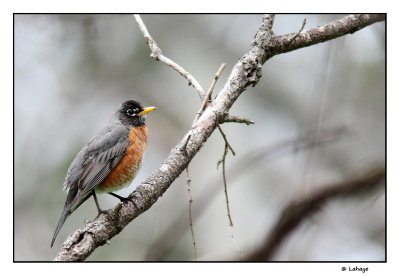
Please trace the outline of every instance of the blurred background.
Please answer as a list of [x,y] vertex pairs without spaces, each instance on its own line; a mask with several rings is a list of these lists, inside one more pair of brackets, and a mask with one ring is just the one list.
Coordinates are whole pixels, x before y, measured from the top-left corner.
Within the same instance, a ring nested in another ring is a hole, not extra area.
[[[351,178],[371,166],[385,164],[385,23],[376,23],[350,35],[274,57],[263,65],[263,77],[256,87],[249,87],[232,107],[231,114],[255,120],[255,125],[227,124],[221,125],[237,155],[227,155],[226,173],[233,229],[228,224],[221,168],[216,167],[224,151],[224,142],[218,131],[214,133],[189,165],[192,182],[194,228],[200,261],[236,260],[241,257],[231,238],[231,230],[241,251],[246,255],[259,247],[287,204],[312,192],[321,187]],[[138,100],[146,106],[158,106],[157,111],[148,115],[149,145],[141,170],[131,186],[118,192],[125,197],[142,181],[161,165],[171,150],[189,129],[201,103],[196,91],[184,78],[167,66],[150,58],[150,51],[132,15],[33,15],[23,14],[14,16],[14,146],[14,261],[48,261],[53,259],[67,236],[98,215],[92,198],[68,218],[52,249],[50,243],[66,197],[62,185],[69,165],[77,153],[105,124],[122,102],[128,99]],[[283,243],[272,259],[278,261],[385,261],[385,192],[382,188],[366,195],[330,201],[317,213],[302,223]],[[141,17],[165,55],[185,68],[207,89],[220,65],[226,62],[226,68],[214,91],[214,96],[221,89],[233,66],[248,49],[262,19],[262,15],[147,15]],[[189,261],[194,259],[188,216],[188,197],[185,174],[182,174],[150,209],[136,219],[108,244],[99,248],[87,259],[91,261],[141,261],[148,260],[171,261]],[[304,18],[308,20],[305,29],[323,25],[344,15],[296,15],[276,15],[273,31],[278,35],[298,31]],[[119,201],[108,195],[99,195],[99,201],[103,209],[112,208]],[[300,140],[310,142],[297,146]]]

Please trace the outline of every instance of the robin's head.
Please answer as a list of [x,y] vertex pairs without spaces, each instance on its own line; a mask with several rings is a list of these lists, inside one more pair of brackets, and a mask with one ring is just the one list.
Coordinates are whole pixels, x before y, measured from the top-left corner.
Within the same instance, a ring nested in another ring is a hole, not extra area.
[[145,124],[146,116],[144,115],[156,109],[155,107],[143,107],[139,102],[132,100],[128,100],[123,103],[120,108],[118,112],[120,121],[125,125],[134,126],[140,126]]

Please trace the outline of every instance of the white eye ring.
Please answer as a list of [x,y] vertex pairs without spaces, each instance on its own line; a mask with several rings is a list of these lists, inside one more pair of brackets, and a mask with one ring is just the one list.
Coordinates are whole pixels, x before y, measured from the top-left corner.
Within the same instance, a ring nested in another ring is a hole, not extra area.
[[136,116],[137,109],[136,108],[134,109],[127,109],[126,114],[129,116],[133,116],[131,117]]

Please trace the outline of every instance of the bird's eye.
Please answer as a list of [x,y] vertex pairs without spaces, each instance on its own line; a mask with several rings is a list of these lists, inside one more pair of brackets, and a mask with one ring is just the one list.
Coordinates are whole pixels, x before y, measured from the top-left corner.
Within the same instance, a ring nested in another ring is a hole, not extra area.
[[129,116],[135,116],[135,110],[137,109],[127,109],[126,114]]

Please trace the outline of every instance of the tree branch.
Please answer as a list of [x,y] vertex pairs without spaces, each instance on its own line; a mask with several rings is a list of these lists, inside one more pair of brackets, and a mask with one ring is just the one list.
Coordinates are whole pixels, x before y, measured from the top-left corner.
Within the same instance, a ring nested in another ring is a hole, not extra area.
[[298,226],[307,218],[322,208],[324,204],[330,200],[335,199],[340,197],[357,196],[384,184],[386,177],[385,167],[377,167],[366,172],[360,177],[352,179],[323,188],[302,199],[291,202],[282,212],[280,217],[276,224],[268,235],[265,241],[260,248],[244,259],[243,261],[266,261],[271,260],[271,258],[284,239]]
[[[88,224],[83,228],[78,230],[67,238],[61,250],[55,259],[57,261],[77,261],[86,259],[97,247],[103,245],[120,232],[135,218],[151,207],[188,165],[215,129],[218,124],[226,115],[231,107],[245,89],[250,85],[256,85],[262,76],[262,66],[266,60],[274,55],[314,44],[353,32],[376,22],[384,20],[384,16],[372,15],[351,16],[328,24],[323,27],[319,27],[319,36],[307,35],[308,31],[302,31],[288,47],[285,39],[277,40],[272,31],[273,16],[265,15],[262,23],[251,45],[250,50],[234,66],[226,83],[212,104],[206,108],[195,124],[172,150],[162,166],[137,187],[131,195],[133,202],[120,203],[115,207]],[[323,35],[323,29],[330,34]],[[357,17],[361,20],[353,20]],[[329,26],[335,26],[334,30]],[[349,28],[349,19],[351,27]]]
[[269,54],[265,57],[268,59],[275,55],[289,52],[301,48],[306,47],[330,40],[343,36],[347,34],[352,34],[357,31],[374,23],[386,20],[386,14],[359,14],[357,15],[350,15],[334,21],[328,24],[300,32],[293,41],[292,39],[295,33],[287,34],[279,36],[273,36],[268,44],[269,50]]
[[150,56],[156,60],[160,61],[171,67],[189,81],[189,85],[191,85],[197,90],[201,100],[203,100],[205,96],[204,90],[197,80],[187,71],[182,67],[170,59],[163,55],[161,50],[155,41],[151,36],[141,18],[139,14],[134,14],[134,17],[138,24],[140,29],[144,36],[146,42],[151,50]]

